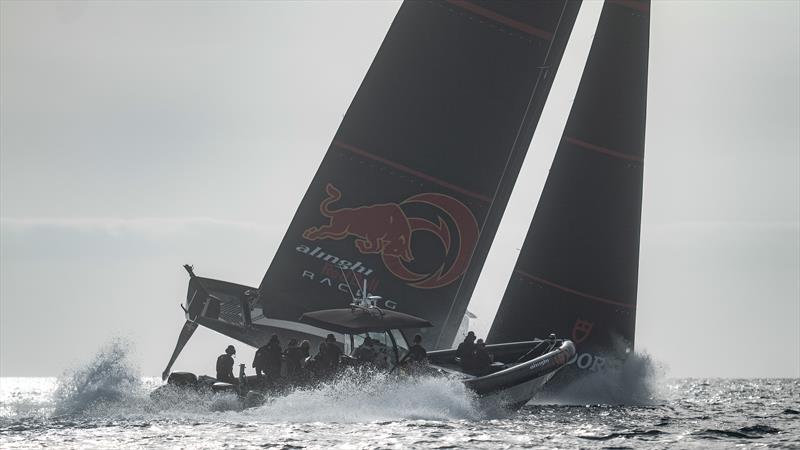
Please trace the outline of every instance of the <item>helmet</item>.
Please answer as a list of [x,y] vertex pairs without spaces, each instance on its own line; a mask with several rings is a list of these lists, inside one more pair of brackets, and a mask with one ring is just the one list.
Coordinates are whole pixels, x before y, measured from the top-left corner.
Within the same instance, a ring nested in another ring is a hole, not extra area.
[[236,351],[233,345],[230,345],[226,348],[225,353],[231,355],[236,354]]

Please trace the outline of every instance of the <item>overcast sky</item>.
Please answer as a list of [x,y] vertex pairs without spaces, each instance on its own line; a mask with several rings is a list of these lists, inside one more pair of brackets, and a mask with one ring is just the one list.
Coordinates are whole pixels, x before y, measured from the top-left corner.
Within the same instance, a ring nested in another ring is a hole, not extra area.
[[[257,286],[289,222],[400,4],[391,2],[14,2],[0,1],[0,376],[55,375],[87,358],[114,335],[132,340],[143,375],[158,375],[163,369],[184,319],[180,307],[188,279],[180,264],[193,263],[198,274]],[[672,376],[800,376],[800,3],[795,1],[654,2],[652,9],[646,158],[636,346],[668,366]],[[207,374],[230,339],[201,328],[174,367]],[[559,74],[547,111],[560,111],[560,119],[547,119],[537,132],[559,136],[570,103],[567,74]],[[253,350],[240,350],[239,359],[249,363]],[[575,31],[590,36],[592,28]]]

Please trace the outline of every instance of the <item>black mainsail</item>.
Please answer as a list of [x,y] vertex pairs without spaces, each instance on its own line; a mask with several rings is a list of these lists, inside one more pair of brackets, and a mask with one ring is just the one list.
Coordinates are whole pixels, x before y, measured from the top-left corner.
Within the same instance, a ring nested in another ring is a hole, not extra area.
[[366,281],[368,293],[383,296],[378,306],[423,317],[437,325],[426,332],[426,344],[435,349],[451,346],[533,134],[581,2],[562,0],[503,2],[450,0],[404,2],[398,13],[341,124],[258,290],[261,315],[273,321],[295,321],[305,312],[346,305],[351,297],[344,275],[355,277],[359,286]]
[[579,369],[598,369],[612,356],[632,351],[634,342],[644,155],[649,27],[649,0],[606,0],[579,88],[550,172],[511,278],[488,336],[490,342],[524,341],[554,333],[574,340],[578,353],[575,366]]

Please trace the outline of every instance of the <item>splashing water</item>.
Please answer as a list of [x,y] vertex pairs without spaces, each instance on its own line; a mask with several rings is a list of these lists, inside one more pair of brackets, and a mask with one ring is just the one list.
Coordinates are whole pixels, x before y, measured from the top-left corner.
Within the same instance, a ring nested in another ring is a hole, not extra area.
[[[133,346],[122,340],[115,340],[100,349],[90,362],[61,376],[48,402],[17,404],[13,415],[119,417],[201,417],[210,413],[243,414],[251,419],[266,422],[326,422],[349,423],[401,420],[472,420],[499,418],[509,415],[502,407],[477,398],[459,380],[437,377],[400,378],[384,373],[347,373],[330,382],[312,387],[299,388],[267,401],[264,405],[242,411],[242,402],[233,394],[219,394],[181,389],[168,390],[153,398],[148,394],[161,383],[156,379],[142,379],[128,358]],[[658,403],[656,392],[661,373],[656,362],[649,355],[636,353],[618,366],[574,381],[565,389],[540,396],[535,404],[559,404],[652,405]]]
[[250,416],[269,421],[302,422],[331,422],[344,423],[402,420],[476,420],[483,417],[476,398],[460,381],[444,378],[427,377],[413,378],[399,378],[383,373],[369,373],[356,376],[349,374],[338,377],[335,381],[318,386],[312,389],[299,389],[273,400],[262,406],[246,412]]
[[630,355],[623,361],[617,364],[610,364],[608,368],[577,378],[556,392],[546,392],[536,398],[534,404],[581,405],[619,405],[642,406],[662,404],[660,388],[665,377],[665,368],[646,353],[637,352]]
[[150,396],[151,391],[160,384],[160,380],[140,377],[138,371],[128,360],[133,346],[124,340],[115,340],[100,349],[96,355],[85,365],[67,372],[56,381],[55,388],[37,403],[4,403],[6,419],[37,416],[41,418],[77,417],[114,418],[188,418],[201,419],[211,414],[243,416],[262,422],[322,422],[353,423],[392,420],[447,420],[476,419],[486,416],[476,398],[464,385],[456,380],[434,377],[400,378],[384,373],[346,372],[332,381],[312,387],[295,389],[286,394],[269,399],[264,405],[243,411],[242,401],[234,394],[222,394],[178,388],[163,390],[156,396]]
[[91,410],[110,404],[119,403],[132,398],[131,394],[141,389],[141,383],[139,375],[127,360],[131,349],[130,343],[122,340],[115,340],[102,348],[89,363],[83,367],[69,371],[60,377],[53,395],[54,407],[53,415],[73,415],[85,413]]
[[313,388],[298,389],[267,401],[264,405],[244,410],[236,396],[177,390],[150,399],[150,391],[161,384],[160,379],[142,379],[127,361],[129,346],[118,341],[105,347],[85,366],[56,379],[0,379],[0,448],[171,448],[178,447],[201,448],[332,448],[516,448],[542,445],[549,448],[614,447],[660,448],[674,446],[685,448],[725,448],[758,444],[796,448],[800,443],[799,380],[681,380],[664,383],[664,402],[650,406],[652,388],[658,380],[656,366],[648,355],[632,355],[609,380],[590,376],[563,394],[560,402],[577,404],[638,402],[649,406],[534,406],[500,417],[488,413],[484,405],[456,380],[441,378],[402,379],[383,374],[345,377]]

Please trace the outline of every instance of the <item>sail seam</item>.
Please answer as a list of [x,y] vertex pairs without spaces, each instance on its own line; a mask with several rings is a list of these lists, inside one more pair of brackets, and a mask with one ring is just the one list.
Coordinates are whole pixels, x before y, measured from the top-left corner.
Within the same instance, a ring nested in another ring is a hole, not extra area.
[[617,158],[638,162],[643,162],[643,158],[636,156],[630,155],[586,142],[572,137],[565,136],[564,139],[567,142],[585,149],[593,151]]
[[599,302],[632,309],[636,309],[636,306],[608,299],[579,291],[544,279],[533,275],[518,269],[515,272],[525,277],[537,282],[581,297]]
[[463,0],[446,0],[449,4],[463,9],[480,16],[493,21],[499,23],[526,34],[548,40],[552,39],[553,33],[532,26],[528,24],[500,14],[467,1]]
[[490,204],[492,200],[490,197],[470,191],[443,180],[434,177],[406,166],[373,154],[367,151],[335,139],[333,145],[341,149],[349,151],[358,155],[381,163],[433,183],[438,184],[449,189],[482,201]]

